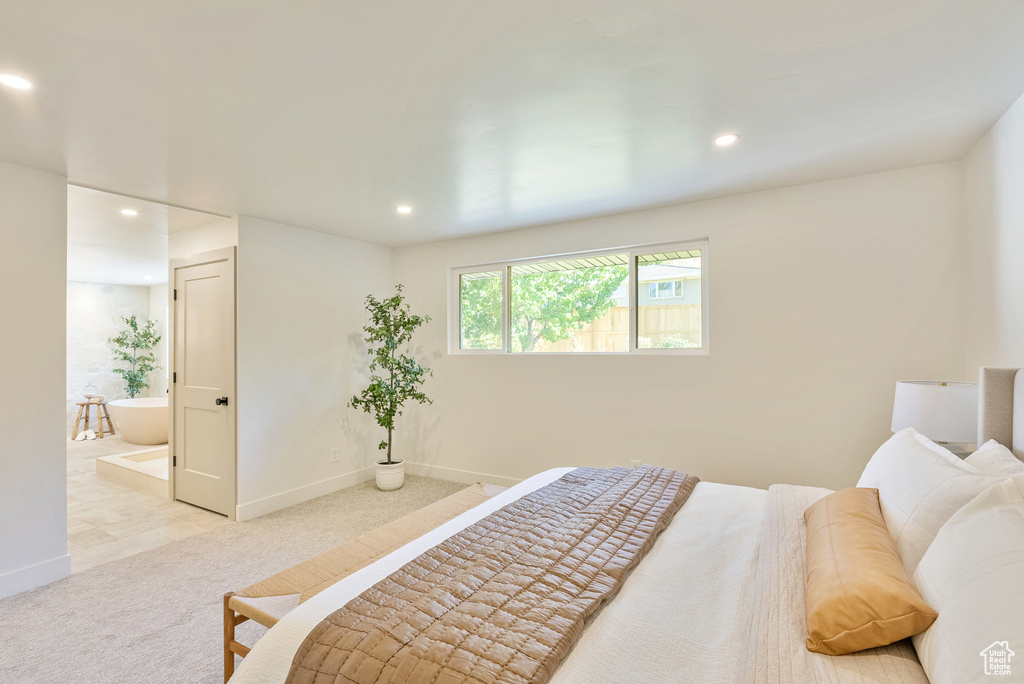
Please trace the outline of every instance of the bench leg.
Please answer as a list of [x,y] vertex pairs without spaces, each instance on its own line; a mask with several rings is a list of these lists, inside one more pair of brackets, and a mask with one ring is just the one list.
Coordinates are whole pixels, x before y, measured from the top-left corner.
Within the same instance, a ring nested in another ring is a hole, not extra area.
[[234,673],[234,655],[236,654],[244,658],[250,653],[251,649],[236,641],[235,636],[235,627],[251,619],[236,612],[229,607],[230,598],[236,594],[229,592],[224,596],[224,659],[225,683],[229,680]]
[[230,599],[235,593],[229,592],[224,595],[223,603],[224,615],[224,681],[228,682],[234,672],[234,655],[231,646],[235,639],[235,614],[228,604]]

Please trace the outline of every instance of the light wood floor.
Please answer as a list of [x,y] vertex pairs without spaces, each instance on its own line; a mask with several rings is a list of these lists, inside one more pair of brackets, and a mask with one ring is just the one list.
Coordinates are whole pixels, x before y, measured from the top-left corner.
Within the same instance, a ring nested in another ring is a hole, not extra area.
[[118,435],[90,441],[68,441],[68,545],[73,573],[229,524],[227,517],[197,507],[155,496],[97,475],[95,465],[96,457],[136,451],[146,448],[124,442]]

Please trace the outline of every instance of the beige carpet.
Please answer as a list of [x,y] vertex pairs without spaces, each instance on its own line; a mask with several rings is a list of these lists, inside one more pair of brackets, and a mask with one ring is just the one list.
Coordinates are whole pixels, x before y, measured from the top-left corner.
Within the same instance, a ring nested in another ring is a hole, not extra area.
[[[56,583],[0,601],[0,682],[21,684],[161,682],[214,684],[222,681],[222,594],[248,585],[464,488],[464,484],[407,476],[405,487],[395,492],[379,492],[371,481],[249,522],[228,525],[88,570]],[[251,644],[264,629],[249,622],[238,627],[240,641]]]

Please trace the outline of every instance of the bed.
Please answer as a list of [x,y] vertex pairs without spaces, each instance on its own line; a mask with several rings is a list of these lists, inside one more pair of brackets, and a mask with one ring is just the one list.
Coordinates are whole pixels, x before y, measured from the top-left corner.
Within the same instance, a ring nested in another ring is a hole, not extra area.
[[[630,568],[613,598],[586,619],[586,628],[546,680],[558,684],[616,682],[929,682],[909,639],[842,657],[823,655],[807,651],[804,597],[804,510],[831,490],[779,484],[763,490],[700,481],[643,558]],[[309,648],[308,637],[323,629],[327,618],[439,544],[572,474],[576,469],[556,468],[529,478],[336,583],[287,613],[253,648],[231,680],[237,684],[275,684],[304,681],[356,681],[345,678],[302,677],[291,671],[298,651]],[[1015,369],[981,369],[978,445],[994,438],[1021,459],[1024,454],[1024,380]],[[458,681],[444,676],[430,681]],[[413,675],[404,681],[421,681]]]

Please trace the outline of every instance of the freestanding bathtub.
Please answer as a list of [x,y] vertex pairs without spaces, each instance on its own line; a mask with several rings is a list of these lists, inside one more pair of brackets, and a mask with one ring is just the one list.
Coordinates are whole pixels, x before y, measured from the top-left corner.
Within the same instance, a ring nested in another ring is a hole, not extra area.
[[137,398],[113,400],[106,403],[116,428],[124,440],[130,443],[143,445],[164,444],[168,442],[169,407],[167,398]]

